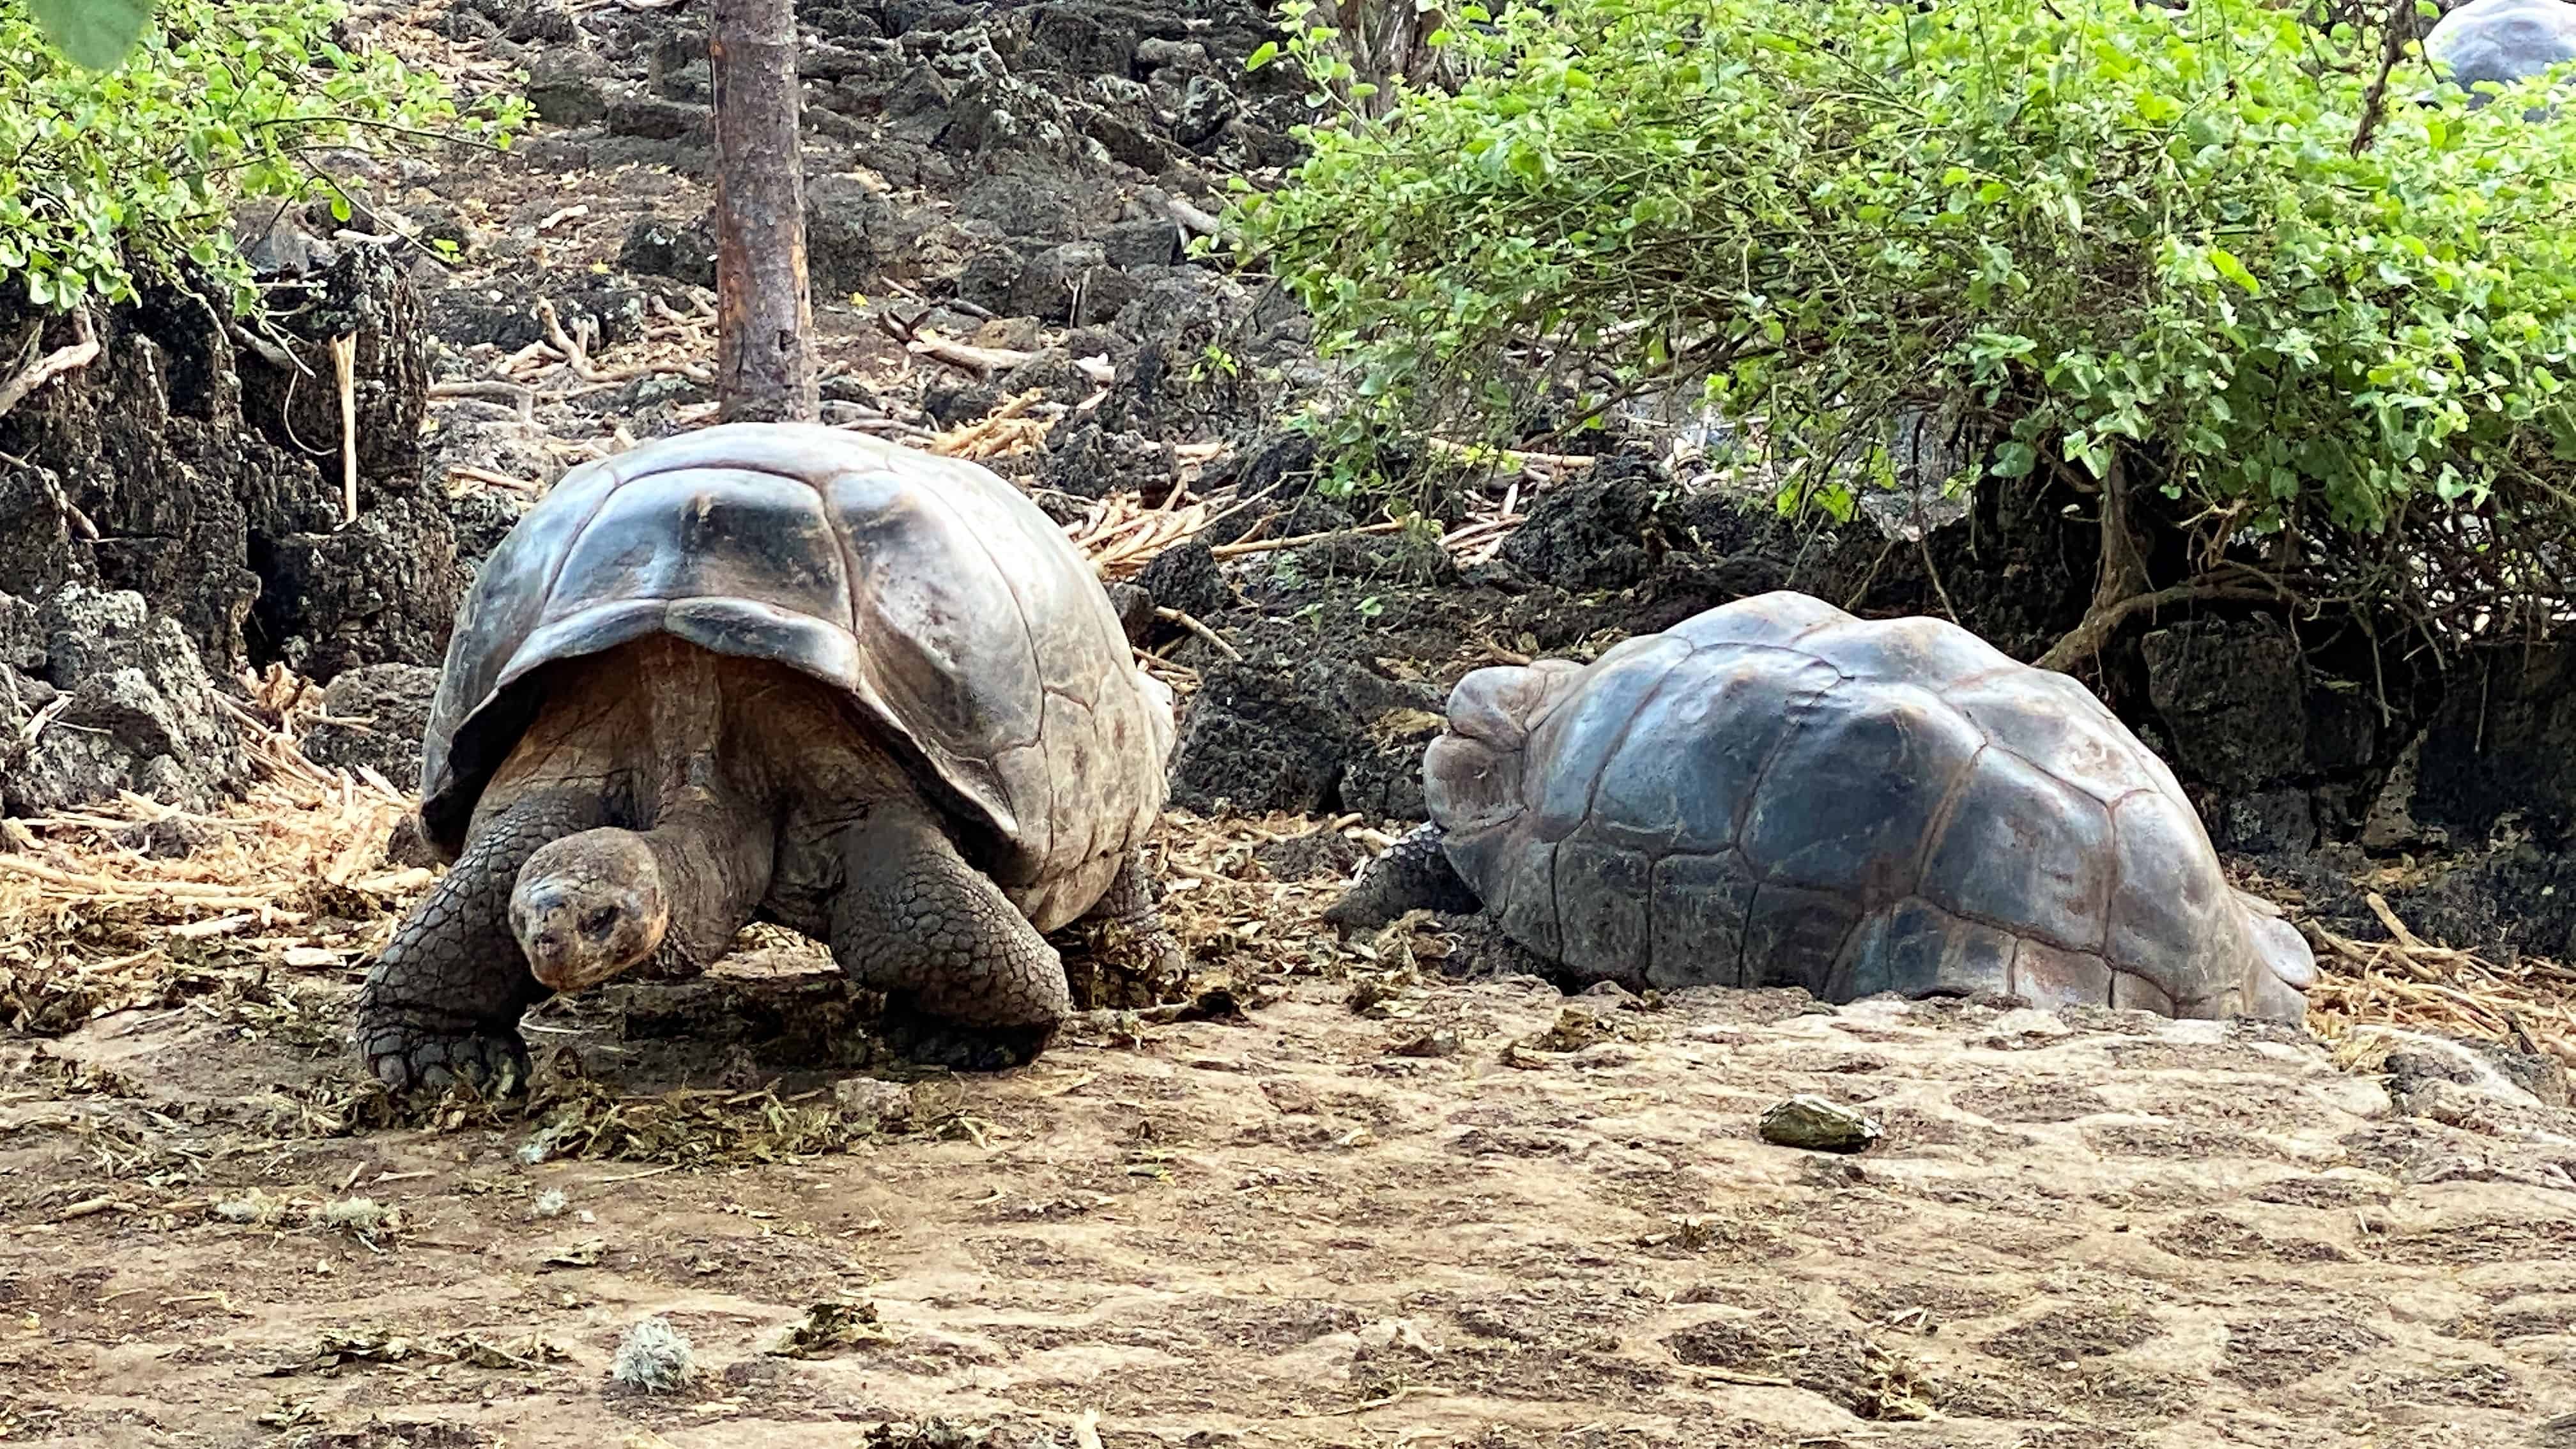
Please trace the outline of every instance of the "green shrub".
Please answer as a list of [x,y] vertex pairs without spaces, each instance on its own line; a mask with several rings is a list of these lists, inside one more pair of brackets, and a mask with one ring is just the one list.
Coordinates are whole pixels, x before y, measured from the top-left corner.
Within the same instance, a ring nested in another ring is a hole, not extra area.
[[465,119],[441,80],[408,70],[386,51],[349,52],[331,38],[343,7],[327,0],[168,0],[137,49],[118,70],[78,68],[46,39],[22,0],[0,0],[0,174],[0,287],[19,287],[38,308],[65,309],[88,297],[128,300],[142,277],[172,274],[184,259],[211,275],[239,309],[255,300],[224,229],[229,206],[242,199],[299,197],[324,184],[306,160],[312,149],[362,139],[376,149],[431,140],[439,129],[503,142],[520,117],[517,102]]
[[[1322,346],[1349,362],[1357,419],[1501,440],[1533,374],[1574,381],[1594,400],[1659,378],[1694,382],[1758,438],[1785,479],[1783,499],[1848,509],[1849,462],[1908,408],[1957,410],[1977,426],[1994,477],[2047,470],[2117,510],[2123,481],[2159,487],[2214,540],[2292,529],[2299,547],[2262,551],[2285,566],[2324,545],[2475,510],[2576,536],[2576,108],[2530,123],[2519,105],[2417,105],[2431,78],[2410,52],[2376,102],[2380,37],[2315,27],[2264,0],[2199,0],[2179,12],[2132,0],[1554,0],[1542,6],[1462,7],[1442,42],[1465,77],[1453,92],[1404,88],[1382,121],[1340,110],[1307,133],[1312,155],[1275,194],[1240,196],[1234,215],[1246,254],[1265,258],[1315,313]],[[1289,46],[1328,107],[1346,86],[1326,29],[1302,29]],[[2116,542],[2097,605],[2144,592],[2150,580]],[[2241,554],[2195,581],[2250,584]],[[2373,108],[2376,131],[2356,155],[2355,135]]]

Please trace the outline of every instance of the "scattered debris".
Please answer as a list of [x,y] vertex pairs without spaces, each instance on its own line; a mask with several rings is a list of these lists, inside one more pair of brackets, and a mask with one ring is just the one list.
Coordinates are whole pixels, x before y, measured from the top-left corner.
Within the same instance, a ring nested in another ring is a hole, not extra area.
[[659,1315],[644,1319],[630,1328],[621,1340],[611,1365],[611,1377],[617,1384],[648,1393],[672,1392],[687,1386],[698,1374],[695,1358],[689,1339]]
[[792,1358],[824,1358],[863,1341],[881,1341],[889,1337],[873,1303],[840,1301],[812,1304],[804,1321],[789,1326],[778,1343],[766,1350],[769,1355]]

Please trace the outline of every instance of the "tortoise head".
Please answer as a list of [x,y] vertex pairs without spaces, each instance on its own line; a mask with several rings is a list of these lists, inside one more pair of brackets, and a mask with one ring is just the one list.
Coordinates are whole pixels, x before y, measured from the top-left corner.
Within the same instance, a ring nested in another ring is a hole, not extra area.
[[628,830],[602,827],[558,839],[533,852],[519,873],[510,900],[510,925],[538,980],[558,992],[577,991],[603,982],[648,960],[660,949],[669,927],[671,913],[659,863],[642,835]]
[[2313,953],[2304,936],[2268,902],[2231,887],[2231,894],[2242,913],[2252,958],[2245,975],[2242,1015],[2294,1022],[2304,1021],[2307,1009],[2306,992],[2320,979]]
[[1516,815],[1523,807],[1522,757],[1532,729],[1575,689],[1584,667],[1567,660],[1542,659],[1527,666],[1495,666],[1471,671],[1453,689],[1446,708],[1447,730],[1430,745],[1425,758],[1425,786],[1434,818],[1451,833],[1471,834]]

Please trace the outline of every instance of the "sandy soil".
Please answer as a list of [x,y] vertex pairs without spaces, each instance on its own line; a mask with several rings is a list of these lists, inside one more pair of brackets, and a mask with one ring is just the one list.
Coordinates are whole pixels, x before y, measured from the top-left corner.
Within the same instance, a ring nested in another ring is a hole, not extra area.
[[[111,1013],[16,1064],[0,1112],[1,1422],[10,1441],[50,1445],[1079,1445],[1086,1410],[1103,1445],[2315,1446],[2576,1446],[2576,1125],[2567,1113],[2445,1087],[2399,1117],[2380,1077],[2339,1069],[2303,1035],[2100,1012],[2079,1019],[1953,1003],[1815,1008],[1793,992],[1567,1000],[1532,980],[1294,979],[1227,1018],[1081,1033],[1018,1074],[910,1086],[793,1070],[779,1087],[711,1022],[840,994],[775,952],[688,987],[636,987],[540,1022],[600,1080],[555,1082],[539,1121],[460,1111],[438,1129],[348,1130],[328,1107],[334,987],[217,993],[178,1008]],[[1865,1106],[1886,1132],[1864,1155],[1830,1156],[1761,1142],[1756,1117],[1793,1091]],[[688,1338],[698,1373],[667,1394],[620,1387],[609,1372],[623,1332],[655,1314]],[[876,1320],[811,1358],[770,1353],[816,1305],[848,1302]],[[811,1157],[790,1152],[908,1112],[911,1124]],[[717,1088],[674,1105],[651,1097],[690,1075]],[[581,1139],[603,1158],[532,1161]]]

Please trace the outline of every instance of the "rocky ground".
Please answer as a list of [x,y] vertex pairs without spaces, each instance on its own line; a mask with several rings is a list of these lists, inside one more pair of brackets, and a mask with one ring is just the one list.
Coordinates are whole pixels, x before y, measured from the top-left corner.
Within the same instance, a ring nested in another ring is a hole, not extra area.
[[[341,1052],[347,996],[427,880],[400,828],[450,610],[482,557],[564,468],[705,420],[713,349],[702,12],[692,5],[453,2],[355,11],[349,39],[394,47],[473,88],[524,88],[542,121],[509,155],[319,156],[360,203],[345,229],[317,207],[239,220],[285,315],[270,329],[220,328],[176,294],[102,320],[103,360],[0,421],[0,1100],[0,1298],[23,1315],[0,1339],[0,1434],[37,1443],[398,1445],[685,1444],[2015,1445],[2576,1445],[2576,1134],[2560,1061],[2576,1058],[2576,881],[2560,889],[2576,798],[2557,654],[2468,662],[2448,695],[2350,668],[2334,643],[2258,617],[2170,618],[2088,676],[2184,776],[2246,883],[2291,903],[2329,969],[2306,1035],[1961,1006],[1824,1008],[1774,994],[1566,1003],[1527,978],[1460,979],[1481,942],[1455,921],[1342,943],[1313,921],[1335,884],[1420,813],[1419,758],[1448,685],[1480,662],[1597,650],[1742,594],[1793,586],[1868,612],[1945,611],[2028,658],[2084,598],[2063,519],[2017,502],[1881,501],[1850,527],[1794,530],[1715,485],[1688,417],[1641,407],[1600,452],[1422,477],[1396,505],[1339,490],[1283,418],[1322,386],[1299,311],[1264,279],[1191,254],[1233,177],[1290,160],[1300,86],[1241,68],[1269,17],[1227,2],[807,5],[809,227],[829,422],[981,460],[1024,484],[1113,580],[1138,643],[1187,701],[1164,874],[1199,978],[1160,1006],[1118,996],[1037,1067],[997,1079],[907,1081],[811,951],[758,935],[708,983],[618,988],[537,1014],[538,1099],[398,1126]],[[1799,1091],[1873,1112],[1885,1136],[1851,1158],[1765,1144],[1756,1117]],[[656,1316],[689,1341],[698,1372],[655,1393],[613,1372],[627,1330]],[[354,338],[355,519],[344,487],[327,339]],[[2433,1025],[2482,1049],[2388,1036],[2393,1024]],[[818,1312],[808,1357],[769,1352]]]

